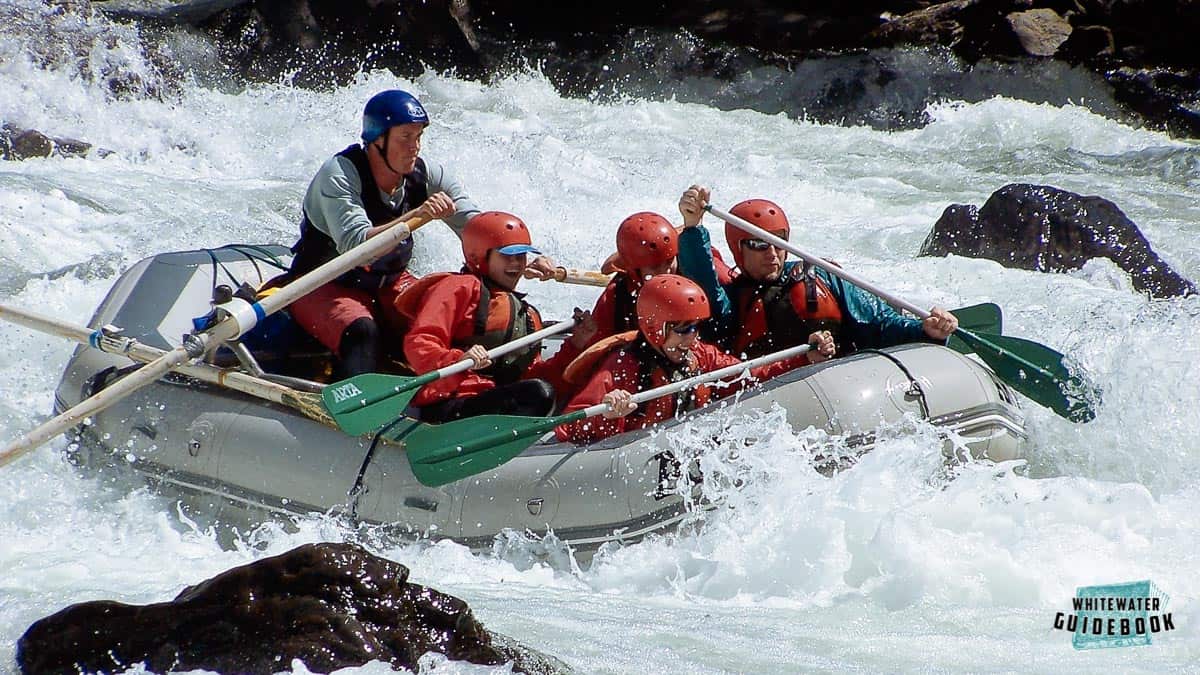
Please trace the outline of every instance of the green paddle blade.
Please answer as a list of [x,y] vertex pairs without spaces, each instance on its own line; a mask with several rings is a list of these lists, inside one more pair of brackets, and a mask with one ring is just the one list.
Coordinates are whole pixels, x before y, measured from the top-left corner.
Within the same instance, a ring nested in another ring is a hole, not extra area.
[[958,318],[960,327],[972,332],[978,332],[994,334],[1002,334],[1002,313],[998,304],[987,302],[951,310],[952,314]]
[[560,424],[583,418],[582,411],[567,415],[546,418],[499,415],[487,415],[469,418],[438,425],[424,425],[410,433],[404,439],[406,450],[414,475],[424,486],[435,487],[456,481],[500,466],[518,455],[544,434]]
[[1046,346],[1030,340],[1008,336],[974,333],[961,329],[954,334],[968,344],[983,361],[989,365],[999,378],[1014,389],[1066,419],[1080,423],[1091,421],[1095,416],[1093,405],[1100,401],[1100,391],[1091,383],[1078,375],[1072,374],[1064,363],[1064,355]]
[[326,386],[321,393],[322,400],[330,414],[344,432],[351,435],[358,435],[374,432],[403,414],[409,403],[421,386],[434,379],[428,376],[408,377],[371,373],[349,378]]
[[[958,318],[960,327],[974,333],[989,333],[998,335],[1002,333],[1002,314],[999,306],[994,303],[983,303],[951,310],[950,312]],[[946,345],[963,354],[973,353],[974,349],[956,335],[952,335]]]

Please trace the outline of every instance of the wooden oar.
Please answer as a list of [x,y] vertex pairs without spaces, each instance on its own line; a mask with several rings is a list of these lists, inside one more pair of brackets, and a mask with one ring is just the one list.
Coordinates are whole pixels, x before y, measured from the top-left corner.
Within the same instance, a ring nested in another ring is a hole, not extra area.
[[[474,362],[468,357],[451,365],[419,376],[399,376],[373,373],[356,376],[331,384],[324,388],[321,396],[327,409],[342,430],[353,435],[375,432],[401,415],[420,388],[439,379],[469,370]],[[574,319],[552,325],[513,341],[496,347],[487,352],[489,358],[493,359],[537,343],[549,336],[567,331],[575,325]]]
[[406,222],[397,219],[387,224],[387,228],[358,246],[294,280],[275,293],[254,303],[236,299],[223,306],[225,317],[207,330],[188,334],[181,345],[43,424],[0,450],[0,467],[80,423],[86,418],[103,410],[137,390],[148,385],[185,362],[202,356],[209,350],[250,330],[260,320],[356,267],[377,259],[389,251],[427,221],[423,218],[414,218]]
[[[175,368],[174,371],[207,383],[236,391],[297,410],[308,417],[332,428],[337,428],[337,424],[325,407],[319,394],[301,391],[235,370],[221,368],[205,363],[185,363]],[[0,319],[42,332],[61,337],[116,355],[124,356],[136,362],[149,363],[162,357],[166,351],[140,342],[134,338],[121,335],[119,330],[92,329],[26,310],[0,305]]]
[[[1094,385],[1078,375],[1071,373],[1064,362],[1064,355],[1036,342],[1015,337],[972,332],[960,326],[954,334],[976,353],[1008,385],[1059,415],[1074,422],[1087,422],[1095,417],[1092,401],[1099,401],[1099,392]],[[708,204],[705,209],[725,221],[765,241],[876,295],[893,305],[907,310],[924,320],[930,312],[880,289],[862,278],[807,252],[743,219]]]
[[[473,362],[468,358],[455,364],[422,376],[408,377],[379,374],[364,374],[326,386],[321,394],[300,391],[235,370],[225,369],[202,363],[180,365],[173,370],[199,380],[290,407],[321,423],[353,435],[373,432],[402,415],[410,400],[421,386],[440,378],[467,370]],[[0,305],[0,319],[75,341],[109,353],[124,356],[138,362],[149,363],[163,356],[167,352],[112,331],[95,330],[28,311]],[[548,336],[566,331],[574,326],[574,321],[565,321],[488,351],[489,358],[495,358],[537,342]]]
[[[498,467],[518,455],[545,433],[562,424],[574,422],[601,414],[610,408],[605,404],[600,403],[568,414],[545,418],[502,415],[484,415],[438,425],[423,425],[404,436],[407,454],[414,474],[422,484],[433,488]],[[799,355],[811,349],[811,345],[805,344],[635,394],[630,399],[637,404],[748,371],[754,368]]]
[[581,270],[571,268],[557,267],[553,277],[546,280],[553,280],[563,283],[601,287],[607,286],[612,279],[612,275],[607,275],[600,272]]

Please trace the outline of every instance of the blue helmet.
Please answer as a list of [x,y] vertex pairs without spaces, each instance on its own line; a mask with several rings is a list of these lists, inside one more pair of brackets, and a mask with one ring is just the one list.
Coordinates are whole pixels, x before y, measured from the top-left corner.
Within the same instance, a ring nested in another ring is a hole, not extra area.
[[421,103],[409,93],[401,90],[386,90],[375,95],[368,101],[364,109],[362,127],[362,139],[364,144],[369,144],[378,138],[393,126],[409,123],[429,124],[429,118]]

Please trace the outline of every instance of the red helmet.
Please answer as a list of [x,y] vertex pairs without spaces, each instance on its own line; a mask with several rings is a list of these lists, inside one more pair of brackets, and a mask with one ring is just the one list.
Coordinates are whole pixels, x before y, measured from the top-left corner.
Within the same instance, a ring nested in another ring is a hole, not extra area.
[[711,316],[709,300],[701,287],[690,279],[674,274],[661,274],[648,279],[639,292],[636,307],[639,329],[648,342],[660,348],[666,339],[665,328],[667,323],[684,323],[704,320]]
[[651,212],[640,212],[627,217],[619,226],[616,236],[617,250],[623,264],[629,272],[659,266],[675,258],[678,253],[678,233],[666,218]]
[[473,273],[483,275],[487,274],[487,259],[490,251],[497,250],[506,255],[517,255],[523,253],[540,253],[531,246],[530,232],[522,220],[514,215],[497,211],[488,211],[476,215],[468,221],[462,234],[462,247],[467,267]]
[[[739,203],[729,210],[731,214],[739,217],[764,230],[786,240],[790,233],[790,224],[782,208],[773,202],[763,199],[750,199]],[[740,267],[743,263],[743,254],[741,242],[755,237],[731,224],[725,224],[726,243],[731,250],[736,265]]]

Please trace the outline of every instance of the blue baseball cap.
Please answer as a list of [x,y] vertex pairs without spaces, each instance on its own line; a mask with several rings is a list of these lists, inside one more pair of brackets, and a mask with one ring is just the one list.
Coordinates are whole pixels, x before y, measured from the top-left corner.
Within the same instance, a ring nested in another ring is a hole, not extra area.
[[530,244],[513,244],[497,249],[496,249],[501,255],[512,256],[523,254],[532,253],[540,255],[542,253]]

